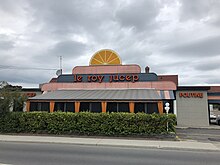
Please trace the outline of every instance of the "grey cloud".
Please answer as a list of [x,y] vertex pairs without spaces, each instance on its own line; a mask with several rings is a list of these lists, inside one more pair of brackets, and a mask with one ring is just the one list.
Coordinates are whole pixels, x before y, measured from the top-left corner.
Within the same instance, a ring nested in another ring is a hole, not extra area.
[[14,46],[14,42],[10,41],[0,41],[0,50],[8,50],[13,48]]
[[0,10],[4,11],[5,12],[10,14],[14,14],[20,11],[20,6],[18,5],[22,4],[22,5],[26,2],[23,0],[17,0],[15,4],[14,0],[1,0],[0,2],[1,6],[0,4]]
[[[55,71],[45,71],[47,72],[40,70],[12,70],[6,69],[4,70],[0,70],[0,75],[1,73],[0,80],[4,80],[8,82],[17,83],[25,83],[23,82],[30,84],[34,84],[32,85],[39,86],[37,85],[44,82],[48,82],[52,77],[51,75],[55,75]],[[12,76],[7,76],[9,75],[14,75]]]
[[186,73],[188,69],[192,67],[190,66],[189,65],[188,61],[183,60],[179,61],[180,60],[175,61],[167,60],[168,61],[164,60],[162,61],[164,62],[158,62],[155,64],[153,63],[150,67],[152,66],[152,69],[159,74],[179,74],[179,70],[186,71]]
[[216,16],[211,22],[214,26],[219,27],[220,25],[220,16]]
[[49,54],[59,56],[63,56],[67,58],[73,58],[83,55],[83,51],[84,52],[86,48],[85,44],[79,43],[81,42],[69,41],[62,41],[60,42],[55,45],[54,46],[49,52]]
[[0,51],[3,50],[9,50],[13,48],[14,48],[14,43],[15,45],[14,41],[13,41],[10,39],[9,38],[7,35],[0,35]]
[[211,76],[205,77],[206,80],[204,81],[208,84],[215,84],[219,85],[220,83],[220,78],[215,76],[214,74],[213,76]]
[[53,0],[47,1],[41,0],[39,1],[30,1],[30,5],[34,8],[34,15],[35,21],[32,23],[39,22],[43,22],[43,25],[55,34],[59,35],[58,32],[66,34],[75,32],[76,33],[80,33],[84,31],[92,32],[98,30],[104,22],[112,16],[112,11],[114,8],[114,2],[102,1],[97,0],[92,2],[89,2],[85,0],[83,1],[70,0],[66,0],[64,4],[61,0]]
[[195,71],[192,69],[191,71],[187,72],[183,72],[180,74],[179,75],[179,81],[180,85],[195,85],[193,84],[200,85],[208,85],[212,84],[219,85],[220,83],[220,79],[218,75],[218,72],[220,71],[215,72],[209,71]]
[[42,68],[57,69],[59,68],[59,56],[55,56],[55,55],[53,56],[47,53],[43,53],[45,54],[40,54],[36,55],[31,58],[31,63],[28,65],[31,67]]
[[42,51],[37,52],[33,54],[32,53],[31,63],[33,67],[38,67],[40,66],[44,68],[59,68],[59,57],[62,56],[63,60],[63,64],[64,62],[68,62],[67,63],[74,59],[75,60],[84,55],[87,48],[85,44],[79,42],[68,40],[64,40],[66,41],[60,41],[53,45]]
[[207,58],[207,61],[204,61],[200,63],[198,63],[193,67],[197,70],[202,71],[210,71],[218,69],[220,70],[220,67],[219,60],[213,61],[209,61]]
[[123,62],[127,64],[137,64],[141,66],[142,70],[144,70],[144,68],[148,65],[150,65],[149,61],[150,61],[151,52],[144,50],[143,51],[139,50],[135,50],[135,45],[133,48],[131,45],[131,47],[123,51],[122,52],[122,58],[124,59]]
[[200,82],[202,84],[220,84],[220,78],[215,75],[216,74],[212,74],[202,73],[204,74],[200,74],[193,77],[198,84]]
[[[179,74],[181,84],[186,84],[207,83],[207,74],[211,77],[216,77],[215,73],[219,70],[217,64],[220,55],[219,17],[219,7],[218,2],[214,0],[210,1],[160,0],[139,0],[141,1],[127,0],[120,1],[112,0],[95,0],[91,1],[85,0],[67,0],[63,1],[57,0],[19,0],[15,3],[11,0],[0,0],[3,2],[0,6],[0,12],[5,14],[4,23],[0,18],[0,34],[7,34],[8,36],[4,38],[0,35],[0,47],[1,51],[0,60],[2,65],[12,65],[28,67],[53,68],[59,68],[59,56],[63,56],[63,67],[66,72],[70,73],[72,68],[77,65],[88,65],[89,60],[94,53],[100,49],[107,48],[117,51],[125,64],[135,63],[141,66],[142,71],[147,64],[151,69],[151,71],[160,74]],[[6,80],[10,82],[19,82],[23,83],[36,84],[49,81],[55,75],[55,71],[50,71],[26,70],[15,72],[8,70],[0,71],[0,79]],[[15,24],[9,23],[5,25],[9,17],[15,19],[19,22]],[[182,7],[178,8],[177,2],[181,2]],[[210,16],[210,20],[200,20]],[[216,57],[216,60],[210,60],[211,57]],[[201,72],[198,77],[194,76]],[[198,35],[196,34],[200,34],[200,40]],[[215,82],[219,82],[217,78]]]
[[33,21],[30,26],[40,25],[40,31],[45,33],[56,41],[60,42],[59,41],[71,39],[71,36],[75,34],[85,36],[89,43],[86,45],[97,44],[101,45],[104,44],[109,44],[106,42],[114,42],[114,38],[116,38],[119,34],[120,30],[117,23],[114,18],[114,14],[117,4],[115,0],[110,1],[106,0],[96,0],[89,2],[86,0],[76,1],[78,0],[66,0],[64,4],[61,0],[51,0],[47,1],[41,0],[36,1],[29,1],[31,7],[33,11]]
[[180,16],[180,20],[184,20],[193,19],[200,19],[206,16],[208,16],[209,12],[211,8],[210,8],[213,2],[214,1],[198,0],[182,0],[180,1],[181,5]]
[[137,29],[138,30],[144,30],[145,28],[150,29],[149,27],[153,27],[155,23],[155,19],[156,17],[159,13],[159,4],[156,2],[158,1],[146,0],[140,0],[142,1],[138,1],[138,4],[135,0],[131,3],[123,5],[117,10],[115,15],[117,20],[118,20],[122,27],[133,27]]
[[220,21],[219,12],[220,5],[220,1],[218,0],[180,0],[181,5],[180,12],[180,21],[195,20],[200,20],[205,18],[209,18],[208,23],[218,26]]
[[195,40],[191,42],[184,43],[181,45],[175,45],[164,50],[165,53],[170,53],[176,56],[180,56],[184,55],[184,57],[202,57],[215,56],[220,54],[220,45],[219,47],[220,40],[220,36],[213,36],[209,37],[203,38],[199,40]]

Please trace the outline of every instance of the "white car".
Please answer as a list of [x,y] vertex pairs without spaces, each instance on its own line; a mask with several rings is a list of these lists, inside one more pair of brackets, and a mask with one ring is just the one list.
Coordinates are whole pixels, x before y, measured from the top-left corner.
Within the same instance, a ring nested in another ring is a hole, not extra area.
[[216,124],[219,125],[220,125],[220,116],[219,114],[216,118]]
[[212,111],[210,114],[210,121],[213,123],[217,123],[215,124],[220,125],[220,115],[218,115],[216,116]]
[[210,120],[216,120],[217,117],[216,116],[212,111],[210,114]]

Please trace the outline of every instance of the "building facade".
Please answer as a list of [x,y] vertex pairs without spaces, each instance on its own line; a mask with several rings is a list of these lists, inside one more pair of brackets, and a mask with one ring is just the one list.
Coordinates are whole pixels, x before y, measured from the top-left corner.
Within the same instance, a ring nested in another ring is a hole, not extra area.
[[[209,126],[209,93],[210,87],[178,87],[178,75],[158,75],[155,73],[150,72],[149,67],[146,67],[144,73],[141,72],[140,66],[136,64],[126,65],[122,65],[121,59],[117,53],[111,50],[106,49],[97,52],[93,55],[88,66],[78,66],[74,67],[71,74],[62,74],[56,78],[52,78],[50,82],[42,85],[41,90],[44,94],[29,98],[27,105],[27,111],[45,111],[52,112],[56,111],[71,112],[91,111],[92,112],[126,112],[135,113],[139,112],[150,113],[165,113],[164,109],[164,105],[166,102],[170,103],[170,113],[176,113],[179,125],[204,126]],[[216,104],[220,104],[220,97],[213,98]]]

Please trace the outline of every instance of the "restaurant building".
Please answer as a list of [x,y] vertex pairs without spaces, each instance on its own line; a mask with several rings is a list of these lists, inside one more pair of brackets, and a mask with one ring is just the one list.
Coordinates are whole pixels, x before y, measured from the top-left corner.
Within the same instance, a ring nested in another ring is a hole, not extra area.
[[[77,66],[73,68],[71,74],[61,74],[56,78],[52,78],[50,82],[42,85],[41,90],[43,94],[32,97],[27,101],[27,111],[45,111],[52,112],[56,111],[71,112],[91,111],[92,112],[128,112],[133,113],[142,112],[151,114],[152,113],[165,113],[164,106],[167,101],[170,105],[169,113],[173,113],[177,115],[177,119],[178,125],[187,126],[209,126],[209,103],[220,104],[220,93],[217,92],[220,88],[216,87],[216,89],[208,87],[178,87],[178,75],[158,75],[150,71],[149,67],[145,67],[145,73],[141,72],[140,66],[136,64],[123,65],[121,60],[118,54],[112,50],[106,49],[97,52],[93,55],[88,66]],[[209,90],[211,95],[209,96]]]

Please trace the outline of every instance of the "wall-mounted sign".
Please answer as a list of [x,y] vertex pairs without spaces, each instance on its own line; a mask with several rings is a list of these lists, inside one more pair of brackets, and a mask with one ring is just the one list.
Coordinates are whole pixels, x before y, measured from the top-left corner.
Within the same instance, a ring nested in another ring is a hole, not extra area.
[[116,82],[130,82],[134,83],[138,81],[144,82],[149,81],[158,81],[158,79],[157,75],[153,73],[149,73],[129,74],[124,74],[120,73],[122,74],[77,74],[61,75],[58,77],[57,82],[68,83],[79,83],[84,82],[88,83],[97,82],[101,83],[104,82],[111,82],[109,83]]
[[179,95],[179,97],[188,98],[203,98],[203,93],[199,92],[180,92]]
[[[108,78],[109,82],[116,82],[120,81],[122,82],[124,81],[133,82],[133,83],[139,80],[139,79],[138,75],[137,75],[131,74],[133,75],[110,75]],[[88,75],[86,79],[87,82],[97,82],[102,83],[104,78],[106,77],[103,75]],[[82,76],[78,75],[74,75],[74,82],[82,82],[83,78]]]
[[29,92],[24,94],[28,97],[32,97],[36,96],[36,93],[32,92]]

